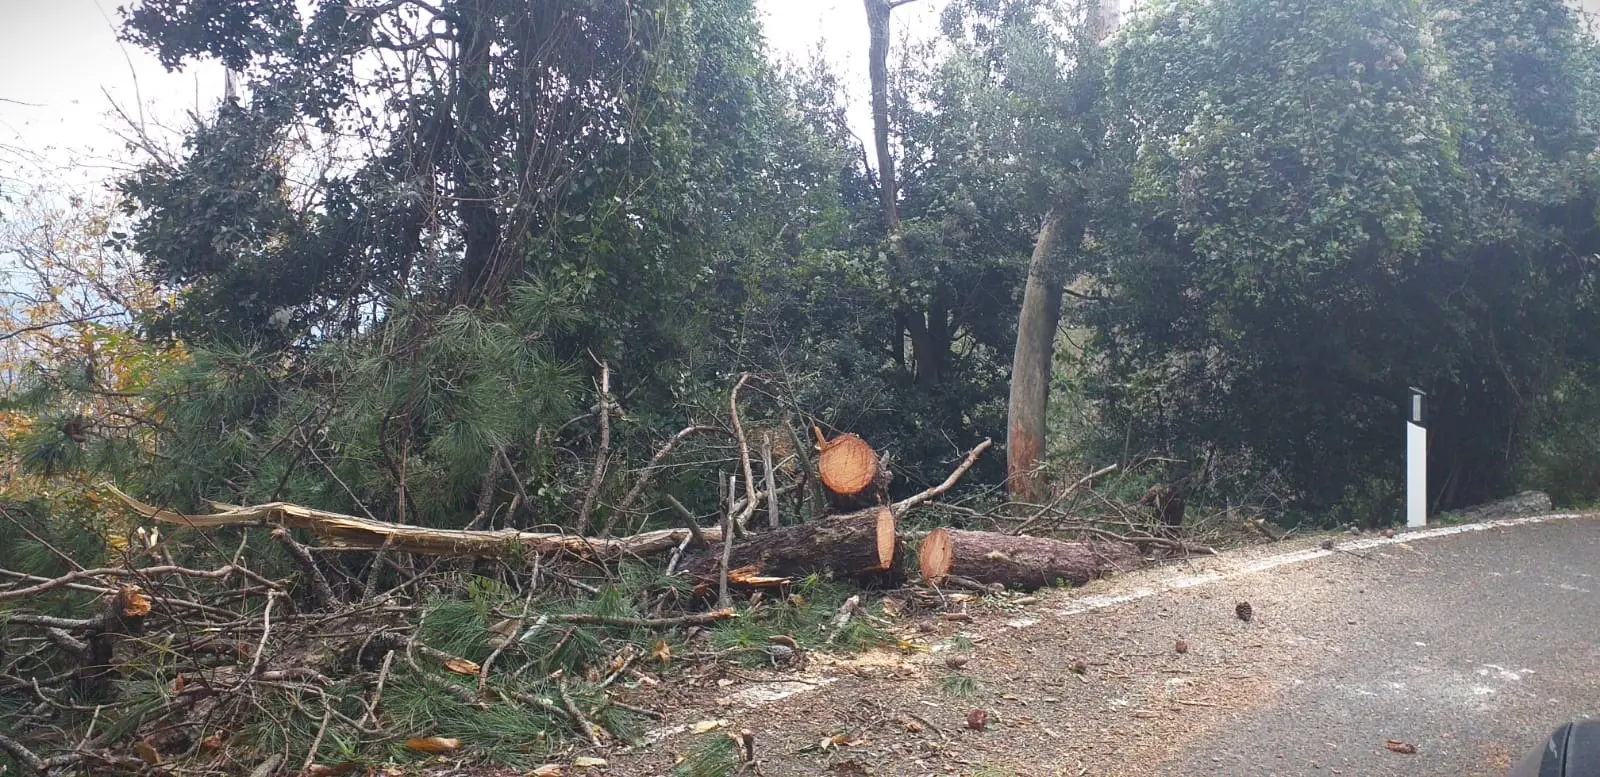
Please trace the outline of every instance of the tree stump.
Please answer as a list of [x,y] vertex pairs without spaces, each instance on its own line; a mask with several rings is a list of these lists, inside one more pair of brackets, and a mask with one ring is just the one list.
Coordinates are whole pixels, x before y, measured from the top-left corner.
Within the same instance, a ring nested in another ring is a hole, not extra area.
[[1015,536],[991,532],[937,529],[925,538],[920,549],[920,567],[925,580],[937,585],[953,574],[985,584],[997,583],[1013,589],[1032,590],[1062,582],[1082,584],[1111,572],[1136,568],[1143,562],[1138,547],[1128,543],[1109,541],[1066,541],[1030,536]]

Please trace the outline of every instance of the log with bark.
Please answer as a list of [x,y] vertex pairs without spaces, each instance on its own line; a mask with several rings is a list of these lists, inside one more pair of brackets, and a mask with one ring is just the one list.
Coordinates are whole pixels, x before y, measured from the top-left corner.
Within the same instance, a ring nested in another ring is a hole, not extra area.
[[[905,540],[891,536],[892,542],[888,548],[881,548],[883,519],[879,508],[825,518],[754,535],[731,547],[727,566],[748,578],[761,580],[764,586],[774,579],[791,579],[819,573],[833,579],[865,586],[895,585],[904,581]],[[708,581],[717,578],[722,555],[720,551],[698,553],[683,566],[691,576]],[[741,585],[740,575],[730,573],[730,584]]]
[[1082,584],[1110,573],[1137,568],[1143,562],[1138,548],[1130,543],[1110,541],[1067,541],[1031,536],[1015,536],[992,532],[937,529],[924,538],[919,553],[921,571],[925,581],[937,585],[953,575],[986,584],[1000,584],[1010,588],[1032,590],[1062,582]]

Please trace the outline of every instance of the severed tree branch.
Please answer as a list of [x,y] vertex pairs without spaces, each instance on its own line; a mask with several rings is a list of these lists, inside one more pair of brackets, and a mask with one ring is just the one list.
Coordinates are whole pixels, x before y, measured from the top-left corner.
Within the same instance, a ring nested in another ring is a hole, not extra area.
[[[611,433],[610,423],[611,389],[609,365],[601,361],[601,380],[599,390],[598,412],[600,434],[599,447],[595,460],[588,488],[583,501],[577,525],[580,531],[586,531],[588,526],[591,513],[604,480],[610,453]],[[608,520],[607,527],[613,524],[615,520]]]
[[916,506],[942,495],[953,487],[975,464],[981,454],[991,447],[993,441],[987,438],[972,449],[958,467],[941,483],[900,501],[889,505],[897,518]]

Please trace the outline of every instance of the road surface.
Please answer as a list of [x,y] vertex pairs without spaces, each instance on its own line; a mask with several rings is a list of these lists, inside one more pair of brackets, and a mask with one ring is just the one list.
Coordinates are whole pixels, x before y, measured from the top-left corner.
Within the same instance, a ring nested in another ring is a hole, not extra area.
[[[1419,552],[1374,554],[1370,560],[1337,555],[1340,568],[1351,574],[1343,604],[1334,611],[1293,610],[1274,626],[1285,631],[1337,636],[1319,660],[1291,670],[1288,685],[1265,703],[1210,726],[1163,766],[1160,774],[1228,777],[1342,774],[1362,777],[1502,774],[1524,751],[1566,719],[1600,715],[1600,520],[1579,518],[1426,539],[1411,545]],[[1386,739],[1415,744],[1417,755],[1398,755],[1384,749]]]

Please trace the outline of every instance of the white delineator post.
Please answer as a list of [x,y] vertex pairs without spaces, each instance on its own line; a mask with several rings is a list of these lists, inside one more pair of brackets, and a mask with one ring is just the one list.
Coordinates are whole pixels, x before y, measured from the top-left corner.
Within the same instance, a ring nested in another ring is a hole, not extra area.
[[1408,420],[1406,426],[1407,441],[1406,448],[1407,461],[1406,466],[1406,508],[1407,526],[1412,528],[1425,526],[1427,517],[1427,435],[1425,423],[1425,392],[1411,387]]

